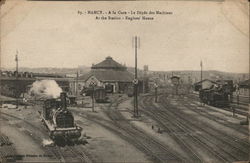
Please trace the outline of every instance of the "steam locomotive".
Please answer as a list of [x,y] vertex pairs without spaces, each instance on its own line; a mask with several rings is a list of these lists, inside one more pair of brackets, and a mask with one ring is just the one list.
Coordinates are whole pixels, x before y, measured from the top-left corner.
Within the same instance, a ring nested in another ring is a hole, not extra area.
[[81,135],[82,128],[76,125],[74,121],[74,117],[72,113],[67,109],[67,100],[66,93],[62,92],[59,99],[49,99],[45,100],[42,115],[42,121],[46,127],[49,131],[49,135],[53,141],[54,140],[57,143],[77,142]]
[[201,87],[199,90],[199,97],[203,103],[214,106],[223,107],[230,106],[228,105],[232,102],[233,94],[234,90],[235,92],[235,88],[233,85],[233,81],[231,80],[218,80],[215,82],[211,81],[209,87],[203,88]]

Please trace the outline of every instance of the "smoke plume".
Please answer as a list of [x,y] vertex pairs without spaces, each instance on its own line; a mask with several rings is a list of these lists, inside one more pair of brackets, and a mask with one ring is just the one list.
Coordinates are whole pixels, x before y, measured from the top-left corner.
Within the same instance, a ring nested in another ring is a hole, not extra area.
[[42,80],[40,81],[35,81],[32,85],[31,90],[30,88],[30,93],[31,95],[40,96],[48,98],[55,98],[59,97],[61,92],[62,92],[62,90],[54,80]]

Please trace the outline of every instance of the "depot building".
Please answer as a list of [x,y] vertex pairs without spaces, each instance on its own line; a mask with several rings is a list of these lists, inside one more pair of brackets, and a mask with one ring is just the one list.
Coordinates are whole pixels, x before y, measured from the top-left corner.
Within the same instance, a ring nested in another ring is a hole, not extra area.
[[115,61],[112,57],[108,56],[106,59],[101,62],[97,64],[93,64],[90,72],[84,75],[78,77],[78,89],[80,88],[81,89],[90,87],[94,84],[98,87],[104,87],[108,92],[113,93],[121,93],[125,92],[127,88],[131,86],[134,78],[133,74],[127,71],[127,67]]

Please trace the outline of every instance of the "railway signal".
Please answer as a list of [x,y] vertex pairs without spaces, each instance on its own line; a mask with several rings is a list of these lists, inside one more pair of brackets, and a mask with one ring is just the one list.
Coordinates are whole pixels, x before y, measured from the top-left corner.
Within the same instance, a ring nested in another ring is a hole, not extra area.
[[239,89],[239,85],[237,83],[235,86],[236,92],[237,104],[239,107],[239,93],[240,95]]
[[138,79],[134,79],[133,82],[135,85],[138,84]]
[[154,83],[155,93],[155,101],[157,104],[158,100],[158,87],[157,83]]

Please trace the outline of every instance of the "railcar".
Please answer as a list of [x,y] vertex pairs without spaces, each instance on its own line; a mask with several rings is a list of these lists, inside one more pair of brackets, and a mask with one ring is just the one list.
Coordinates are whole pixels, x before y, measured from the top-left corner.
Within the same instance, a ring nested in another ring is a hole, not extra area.
[[66,93],[61,93],[60,98],[61,99],[49,99],[44,102],[44,104],[42,116],[42,121],[48,130],[49,131],[49,135],[53,141],[61,143],[73,142],[77,142],[81,135],[82,128],[76,125],[75,123],[73,114],[67,109]]
[[95,100],[97,103],[104,103],[108,102],[108,99],[107,94],[104,88],[97,88],[94,90],[94,94]]
[[128,86],[127,90],[126,88],[126,93],[128,96],[129,97],[133,97],[134,95],[134,87],[132,86]]
[[68,104],[72,106],[73,106],[77,105],[76,98],[76,96],[72,95],[68,95]]
[[235,90],[233,86],[233,82],[228,80],[222,82],[222,81],[214,83],[213,84],[211,87],[204,89],[200,89],[199,93],[199,97],[203,103],[205,103],[209,105],[223,107],[227,107],[232,102],[233,92]]
[[84,93],[86,96],[90,96],[92,97],[94,91],[94,98],[97,103],[104,103],[109,102],[109,99],[108,98],[106,89],[102,87],[97,87],[93,88],[89,87],[91,88],[84,88],[86,89],[82,90],[81,94],[83,95]]
[[230,95],[222,91],[213,90],[209,89],[205,89],[207,90],[201,90],[199,93],[200,98],[203,103],[214,106],[229,106],[230,100],[229,100],[230,98],[229,97]]

